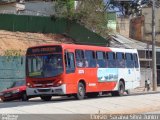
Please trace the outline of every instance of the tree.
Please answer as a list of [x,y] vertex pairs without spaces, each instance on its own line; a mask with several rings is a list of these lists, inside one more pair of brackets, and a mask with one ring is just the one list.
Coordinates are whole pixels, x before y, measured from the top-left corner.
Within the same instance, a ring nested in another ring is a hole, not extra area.
[[105,5],[103,1],[104,0],[82,0],[79,5],[76,11],[77,17],[78,22],[84,25],[91,30],[97,33],[102,35],[107,33],[108,29],[107,31],[107,11],[105,11]]
[[74,11],[74,0],[54,0],[55,12],[55,16],[58,17],[62,17],[70,19],[73,17]]
[[[117,7],[122,14],[127,16],[132,15],[136,15],[138,16],[142,14],[141,10],[142,10],[143,7],[152,6],[152,0],[135,0],[125,1],[109,0],[105,0],[110,2],[107,2],[107,7],[110,9],[114,9],[112,8]],[[156,0],[156,6],[159,7],[160,5],[160,0]]]
[[78,5],[76,9],[74,7],[74,3],[73,5],[74,0],[55,0],[54,2],[55,6],[56,16],[60,17],[64,17],[72,21],[72,20],[76,21],[82,25],[83,25],[94,32],[95,32],[105,37],[106,36],[107,36],[108,31],[107,26],[107,22],[106,15],[107,11],[105,9],[105,5],[103,1],[104,0],[79,0]]

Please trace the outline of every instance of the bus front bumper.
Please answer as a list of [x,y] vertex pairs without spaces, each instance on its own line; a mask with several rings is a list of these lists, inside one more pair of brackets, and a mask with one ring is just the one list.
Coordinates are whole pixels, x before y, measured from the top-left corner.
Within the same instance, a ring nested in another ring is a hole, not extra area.
[[64,83],[63,85],[56,87],[42,88],[29,88],[28,86],[26,91],[28,96],[36,96],[51,95],[62,95],[66,94],[66,86]]

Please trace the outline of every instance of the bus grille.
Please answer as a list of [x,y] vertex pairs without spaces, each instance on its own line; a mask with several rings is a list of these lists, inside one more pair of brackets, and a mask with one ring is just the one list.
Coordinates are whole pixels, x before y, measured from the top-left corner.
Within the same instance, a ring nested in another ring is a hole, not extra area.
[[52,89],[38,89],[38,92],[48,92]]
[[32,82],[35,84],[44,84],[53,83],[53,81],[51,80],[46,80],[40,81],[42,80],[37,80]]

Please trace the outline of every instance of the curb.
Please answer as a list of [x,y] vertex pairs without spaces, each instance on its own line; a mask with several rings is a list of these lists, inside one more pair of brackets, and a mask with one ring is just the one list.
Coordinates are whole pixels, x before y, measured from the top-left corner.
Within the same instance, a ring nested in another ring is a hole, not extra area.
[[150,91],[148,92],[132,92],[127,96],[137,95],[141,95],[152,94],[156,94],[160,93],[160,91]]

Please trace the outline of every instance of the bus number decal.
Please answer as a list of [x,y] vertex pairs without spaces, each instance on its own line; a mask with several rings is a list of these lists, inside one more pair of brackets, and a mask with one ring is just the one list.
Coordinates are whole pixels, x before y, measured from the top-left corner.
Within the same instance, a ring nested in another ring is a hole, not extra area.
[[96,83],[89,83],[89,86],[96,86]]
[[131,70],[129,68],[128,73],[129,74],[131,74]]
[[79,75],[80,74],[84,74],[84,70],[78,70]]

